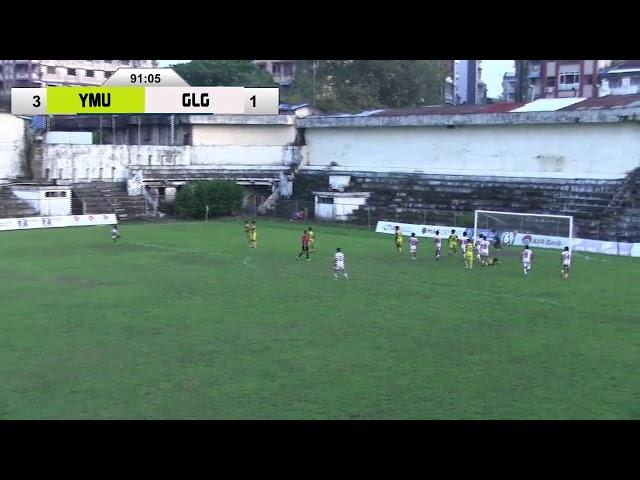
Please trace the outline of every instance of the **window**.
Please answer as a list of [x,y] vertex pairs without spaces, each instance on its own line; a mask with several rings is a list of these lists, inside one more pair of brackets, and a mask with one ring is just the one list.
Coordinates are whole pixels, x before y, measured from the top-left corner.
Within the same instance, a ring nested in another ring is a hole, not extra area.
[[45,197],[49,198],[54,197],[65,197],[67,196],[67,192],[63,191],[47,191],[49,192],[45,192]]
[[570,90],[575,87],[577,87],[580,83],[580,75],[574,72],[570,72],[568,73],[561,73],[558,82],[558,88],[562,90]]
[[278,63],[274,63],[273,66],[273,75],[279,75],[281,70],[281,64]]
[[67,75],[70,76],[75,76],[76,74],[76,69],[71,68],[67,68]]
[[105,71],[104,73],[104,77],[108,79],[112,74],[112,72]]
[[94,71],[92,70],[86,70],[86,77],[94,77]]
[[287,63],[282,65],[283,75],[286,76],[292,76],[293,66],[291,63]]
[[333,204],[334,202],[334,198],[332,197],[323,197],[319,196],[318,199],[318,203],[321,204]]
[[556,78],[553,76],[549,77],[547,77],[547,79],[546,83],[547,87],[553,87],[555,86]]
[[47,66],[46,69],[46,73],[49,74],[55,74],[56,72],[56,68],[53,66]]
[[120,62],[124,65],[129,65],[130,63],[130,61],[128,60],[123,60]]
[[589,74],[590,75],[585,75],[585,84],[588,85],[592,85],[593,83],[593,75]]

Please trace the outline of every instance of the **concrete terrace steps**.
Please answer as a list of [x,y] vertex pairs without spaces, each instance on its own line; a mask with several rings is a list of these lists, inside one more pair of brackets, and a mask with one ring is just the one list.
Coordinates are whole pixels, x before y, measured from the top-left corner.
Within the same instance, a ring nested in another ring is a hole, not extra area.
[[31,216],[39,216],[38,212],[26,202],[20,199],[14,195],[10,188],[6,187],[0,187],[0,218],[13,218]]
[[543,178],[537,179],[498,177],[470,177],[433,175],[364,173],[348,172],[351,179],[350,191],[369,191],[371,195],[367,206],[360,207],[353,215],[357,222],[368,218],[368,208],[379,218],[385,217],[399,221],[412,221],[422,223],[426,217],[429,222],[450,224],[455,214],[468,214],[476,209],[566,215],[573,215],[576,232],[588,236],[600,235],[601,221],[604,210],[624,184],[626,180],[560,179]]
[[105,182],[98,181],[94,182],[71,184],[72,190],[79,201],[85,214],[116,213],[120,220],[126,220],[138,218],[144,218],[148,216],[147,203],[143,196],[128,196],[125,182]]

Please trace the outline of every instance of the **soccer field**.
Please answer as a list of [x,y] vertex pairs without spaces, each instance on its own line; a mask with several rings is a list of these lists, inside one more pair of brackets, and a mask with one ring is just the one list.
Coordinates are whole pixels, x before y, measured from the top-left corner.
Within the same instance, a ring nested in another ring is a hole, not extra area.
[[[317,251],[310,261],[296,261],[303,224],[258,222],[258,249],[248,249],[241,220],[202,223],[122,224],[120,244],[111,243],[109,227],[70,228],[4,232],[0,233],[0,289],[2,301],[0,359],[1,378],[0,419],[594,419],[640,419],[640,296],[640,259],[576,253],[570,279],[560,278],[560,251],[536,249],[531,275],[524,277],[516,248],[499,253],[502,265],[465,271],[461,257],[448,259],[443,241],[443,258],[436,264],[431,239],[422,238],[416,263],[409,261],[407,242],[401,257],[394,251],[393,236],[356,229],[315,225]],[[343,248],[350,279],[333,279],[333,254],[337,245]]]

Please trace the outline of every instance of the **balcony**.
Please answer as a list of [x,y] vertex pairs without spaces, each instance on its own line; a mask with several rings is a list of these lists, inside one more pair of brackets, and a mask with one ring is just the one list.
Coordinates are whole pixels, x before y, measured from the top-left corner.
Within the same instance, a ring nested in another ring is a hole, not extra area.
[[559,84],[558,86],[558,90],[560,91],[564,91],[579,90],[581,84],[577,83],[572,83],[570,84]]

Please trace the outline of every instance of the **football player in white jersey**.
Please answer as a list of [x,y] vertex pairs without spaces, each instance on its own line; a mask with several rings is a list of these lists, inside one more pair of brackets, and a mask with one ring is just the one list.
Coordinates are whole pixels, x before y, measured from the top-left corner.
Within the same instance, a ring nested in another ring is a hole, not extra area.
[[334,256],[334,276],[337,281],[338,277],[338,272],[342,272],[345,279],[349,279],[345,266],[345,259],[344,255],[341,251],[341,248],[338,247]]
[[113,225],[111,233],[112,240],[115,244],[120,237],[120,234],[117,225]]
[[416,261],[417,247],[418,243],[419,243],[418,239],[415,235],[415,233],[411,233],[409,240],[410,253],[411,257],[410,257],[412,261]]
[[469,241],[469,239],[466,231],[464,231],[460,240],[460,244],[462,253],[463,260],[464,259],[466,251],[466,246]]
[[489,242],[484,235],[481,235],[479,242],[479,253],[482,267],[487,266],[489,254]]
[[565,246],[563,251],[561,255],[562,257],[562,269],[561,273],[562,277],[566,279],[567,278],[569,277],[569,271],[571,266],[571,262],[572,256],[568,246]]
[[531,267],[531,265],[533,258],[533,252],[530,250],[528,245],[526,245],[521,255],[522,257],[522,262],[523,266],[524,274],[527,275]]
[[436,230],[434,239],[435,251],[436,261],[439,261],[441,249],[442,240],[439,234],[439,230]]

